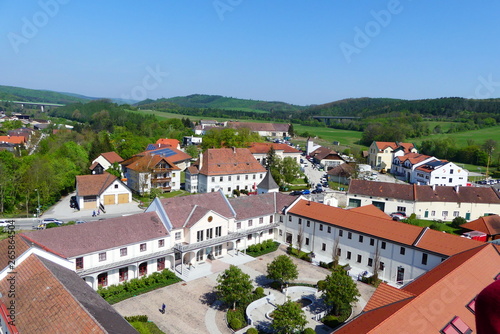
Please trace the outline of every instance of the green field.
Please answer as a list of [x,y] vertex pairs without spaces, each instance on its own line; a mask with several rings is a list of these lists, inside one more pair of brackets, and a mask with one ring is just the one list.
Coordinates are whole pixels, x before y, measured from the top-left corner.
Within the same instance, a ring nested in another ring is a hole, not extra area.
[[458,146],[467,146],[467,140],[474,140],[476,144],[481,144],[487,140],[492,139],[498,141],[500,140],[500,126],[496,126],[494,127],[484,128],[482,129],[456,133],[448,134],[434,134],[429,136],[411,140],[414,143],[418,146],[420,145],[422,141],[431,139],[444,138],[449,137],[453,139]]

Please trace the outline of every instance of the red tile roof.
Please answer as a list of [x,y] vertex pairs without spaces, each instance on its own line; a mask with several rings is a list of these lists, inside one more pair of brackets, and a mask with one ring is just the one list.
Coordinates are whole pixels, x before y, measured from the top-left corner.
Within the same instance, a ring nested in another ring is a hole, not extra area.
[[385,142],[377,141],[375,142],[377,147],[380,151],[387,149],[385,148],[390,148],[393,150],[397,149],[397,148],[401,147],[403,148],[405,153],[410,153],[410,150],[414,148],[414,145],[411,143],[391,142]]
[[368,196],[386,197],[391,198],[396,198],[410,201],[414,199],[414,185],[404,184],[400,184],[384,182],[379,182],[355,179],[352,179],[349,185],[348,194],[354,194]]
[[102,153],[101,156],[103,156],[108,162],[112,164],[116,162],[117,163],[119,163],[123,161],[124,159],[119,156],[116,152],[105,152],[107,153]]
[[418,153],[407,153],[406,155],[396,157],[402,162],[406,162],[404,161],[409,160],[412,165],[423,161],[432,157],[430,156]]
[[282,151],[285,153],[296,153],[298,154],[302,153],[298,150],[290,146],[290,145],[278,143],[260,142],[253,142],[255,143],[250,143],[249,149],[252,154],[267,154],[269,151],[271,147],[273,147],[275,151]]
[[0,136],[0,142],[5,142],[15,144],[21,144],[25,143],[25,137],[23,136]]
[[395,221],[388,217],[377,217],[360,211],[346,210],[317,203],[304,200],[300,200],[290,208],[289,213],[362,233],[406,245],[413,246],[429,251],[445,255],[451,255],[455,253],[476,247],[482,244],[481,242],[453,235]]
[[76,176],[76,185],[78,196],[96,196],[102,194],[114,181],[118,179],[117,177],[106,172],[102,174],[86,175],[82,175]]
[[166,148],[162,147],[164,148],[160,148],[152,150],[142,152],[136,155],[136,156],[140,156],[140,157],[148,155],[159,155],[164,152],[165,149],[167,149],[175,153],[176,154],[169,155],[167,158],[171,161],[177,164],[185,161],[189,161],[191,158],[191,156],[184,152],[174,147],[170,147]]
[[372,204],[369,205],[367,205],[349,209],[351,211],[361,213],[368,215],[370,215],[381,218],[386,219],[390,216],[388,215]]
[[169,166],[168,169],[175,170],[180,170],[170,158],[166,158],[162,156],[158,155],[150,155],[148,154],[146,155],[134,160],[132,163],[126,165],[127,168],[133,170],[137,172],[148,173],[155,169],[159,163],[164,162]]
[[67,258],[71,258],[90,253],[157,238],[168,235],[168,232],[163,224],[155,212],[148,212],[133,215],[107,219],[102,221],[95,221],[77,225],[67,226],[37,231],[27,232],[20,234],[28,244],[32,242],[38,245],[42,245],[49,251]]
[[382,282],[371,297],[367,304],[363,310],[365,312],[384,306],[409,298],[414,297],[414,294],[392,286]]
[[[334,333],[438,333],[448,323],[457,316],[474,332],[476,331],[474,314],[466,306],[482,289],[492,283],[500,268],[500,252],[491,244],[483,244],[483,245],[452,256],[433,269],[401,289],[402,293],[399,295],[381,284],[380,291],[374,293],[376,300],[367,304],[374,306],[380,306],[360,315]],[[403,293],[416,295],[398,302],[397,299],[403,297]],[[384,307],[391,299],[396,301]],[[382,296],[385,292],[390,294],[386,296]]]
[[165,147],[172,147],[178,149],[180,144],[179,141],[180,140],[174,139],[161,138],[157,140],[156,143],[157,144],[163,145]]
[[231,175],[238,174],[261,173],[266,172],[266,169],[258,162],[247,148],[221,148],[219,149],[208,149],[203,153],[202,160],[202,164],[199,173],[210,176],[217,175]]
[[466,229],[478,231],[485,233],[488,235],[496,235],[500,234],[500,215],[491,215],[487,216],[481,217],[473,221],[461,225],[461,227]]
[[291,204],[296,198],[285,194],[277,193],[267,193],[256,196],[252,196],[233,198],[229,199],[229,201],[236,213],[236,220],[243,220],[261,216],[273,214],[281,211],[283,207]]

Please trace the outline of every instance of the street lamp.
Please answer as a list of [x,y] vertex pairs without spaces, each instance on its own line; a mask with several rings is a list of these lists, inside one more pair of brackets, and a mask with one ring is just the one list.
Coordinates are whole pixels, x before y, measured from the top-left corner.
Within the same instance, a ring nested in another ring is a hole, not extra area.
[[37,218],[39,217],[40,211],[40,200],[39,193],[38,189],[35,189],[35,190],[37,193],[38,204],[37,209]]

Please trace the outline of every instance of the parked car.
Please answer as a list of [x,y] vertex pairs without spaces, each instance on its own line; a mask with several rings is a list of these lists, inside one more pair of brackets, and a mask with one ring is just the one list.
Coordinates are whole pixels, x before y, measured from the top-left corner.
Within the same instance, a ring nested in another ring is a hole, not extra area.
[[11,225],[5,220],[0,220],[0,227],[8,227],[6,226]]
[[62,225],[63,223],[63,221],[53,218],[47,218],[43,219],[41,223],[44,224],[54,223],[58,225]]
[[398,221],[399,221],[406,218],[406,214],[402,212],[394,212],[390,214],[390,216],[393,220]]
[[301,193],[304,195],[307,195],[311,193],[309,189],[305,189],[304,191],[303,189]]
[[76,196],[71,196],[70,201],[70,207],[79,210],[79,206],[77,201]]
[[295,196],[303,194],[302,193],[302,191],[298,190],[294,190],[296,191],[293,191],[289,194]]
[[317,188],[315,189],[310,193],[314,194],[318,194],[323,192],[323,189],[321,188]]
[[81,224],[86,223],[86,221],[80,220],[78,221],[76,221],[75,224]]

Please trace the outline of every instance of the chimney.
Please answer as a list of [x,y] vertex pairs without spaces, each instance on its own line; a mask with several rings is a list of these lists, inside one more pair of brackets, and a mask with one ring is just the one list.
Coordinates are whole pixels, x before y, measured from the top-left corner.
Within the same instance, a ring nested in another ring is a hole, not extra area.
[[432,187],[432,188],[434,192],[436,188],[436,184],[433,184]]
[[456,193],[458,194],[459,192],[460,185],[456,185],[455,188]]
[[233,153],[236,154],[236,149],[233,145],[232,150],[233,148]]
[[199,158],[199,164],[198,169],[200,170],[202,169],[203,159],[203,153],[200,153]]

